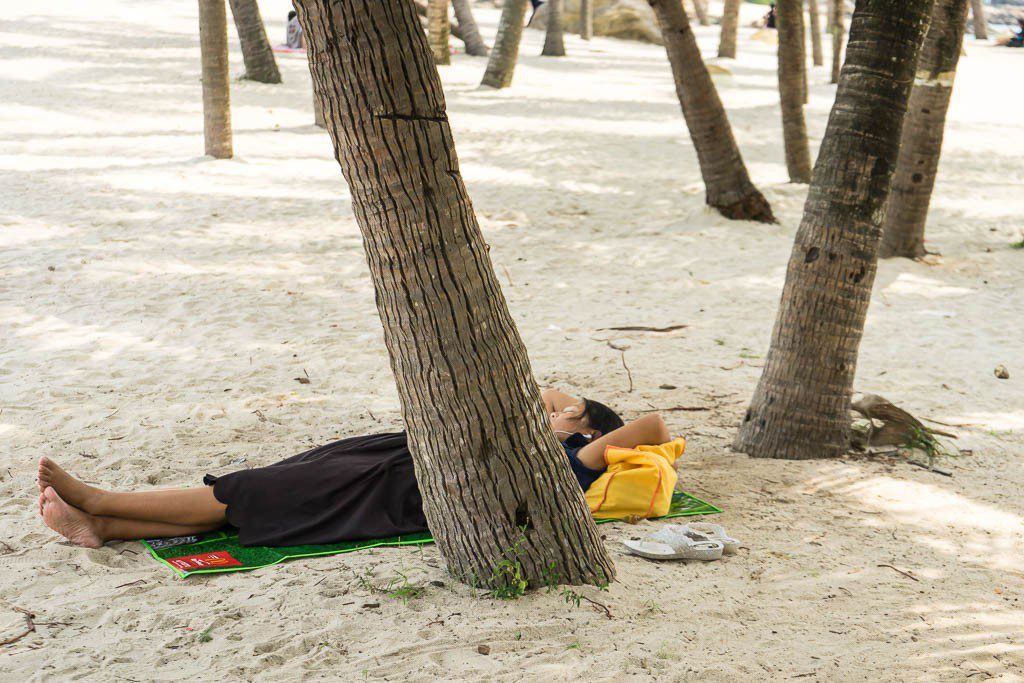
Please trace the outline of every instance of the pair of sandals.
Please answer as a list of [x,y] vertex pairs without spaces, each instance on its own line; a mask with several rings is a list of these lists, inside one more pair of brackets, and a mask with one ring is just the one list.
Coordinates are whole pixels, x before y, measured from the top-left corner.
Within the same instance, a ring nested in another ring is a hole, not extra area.
[[720,559],[724,555],[735,554],[741,542],[727,535],[722,525],[707,523],[693,523],[684,525],[667,525],[640,540],[631,540],[623,541],[626,548],[633,554],[653,560],[692,560],[711,561]]

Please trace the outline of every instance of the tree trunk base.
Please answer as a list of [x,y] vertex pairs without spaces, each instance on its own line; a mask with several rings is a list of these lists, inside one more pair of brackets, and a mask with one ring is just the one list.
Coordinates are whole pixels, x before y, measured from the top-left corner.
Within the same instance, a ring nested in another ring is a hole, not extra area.
[[917,243],[895,246],[886,244],[884,241],[879,248],[879,257],[883,259],[896,258],[905,258],[913,260],[917,260],[931,253],[926,249],[922,243]]
[[247,71],[242,77],[243,79],[268,84],[278,84],[282,83],[282,78],[276,68],[271,72],[270,70],[251,72]]
[[755,190],[751,193],[746,195],[739,201],[731,204],[715,203],[709,200],[708,204],[714,208],[725,217],[732,220],[745,220],[771,224],[778,223],[768,202],[759,191]]

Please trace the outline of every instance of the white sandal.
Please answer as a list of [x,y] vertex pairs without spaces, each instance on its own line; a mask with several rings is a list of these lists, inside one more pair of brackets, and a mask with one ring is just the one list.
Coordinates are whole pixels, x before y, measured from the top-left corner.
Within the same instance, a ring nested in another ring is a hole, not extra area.
[[702,539],[720,541],[724,547],[724,554],[729,555],[736,553],[740,545],[740,541],[727,535],[726,531],[723,526],[711,523],[700,522],[683,525],[692,532],[691,537]]
[[624,546],[633,554],[653,560],[676,560],[680,559],[710,561],[721,559],[725,547],[722,541],[703,538],[697,539],[685,525],[667,525],[639,541],[631,540],[623,541]]

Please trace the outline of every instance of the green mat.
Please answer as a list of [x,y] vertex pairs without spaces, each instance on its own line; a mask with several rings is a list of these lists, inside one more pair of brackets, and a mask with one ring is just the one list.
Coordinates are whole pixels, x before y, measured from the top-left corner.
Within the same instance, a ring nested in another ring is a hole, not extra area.
[[[244,571],[274,565],[287,560],[304,557],[331,555],[384,546],[422,545],[434,542],[432,536],[427,532],[403,536],[321,545],[309,545],[286,547],[240,546],[236,532],[230,530],[178,538],[143,540],[144,545],[156,559],[172,569],[182,578],[198,574]],[[663,518],[721,513],[722,509],[686,493],[676,491],[669,512]],[[599,524],[616,520],[598,520]]]

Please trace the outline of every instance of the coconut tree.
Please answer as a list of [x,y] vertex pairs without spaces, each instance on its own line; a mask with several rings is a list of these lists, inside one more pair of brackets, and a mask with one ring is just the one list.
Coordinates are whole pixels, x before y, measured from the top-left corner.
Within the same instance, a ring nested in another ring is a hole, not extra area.
[[902,124],[933,0],[858,0],[852,22],[847,56],[787,270],[786,280],[762,376],[732,447],[755,457],[802,459],[842,455],[849,447],[851,394],[859,347],[876,269],[882,213],[897,162]]
[[818,0],[808,0],[808,17],[810,25],[810,29],[812,49],[812,59],[814,66],[823,66],[823,56],[820,19],[818,9]]
[[440,80],[411,0],[297,0],[298,15],[306,33],[315,92],[323,101],[336,157],[351,191],[353,210],[362,233],[386,345],[395,377],[426,518],[451,573],[460,580],[502,586],[525,580],[536,586],[553,571],[568,583],[603,582],[612,579],[614,568],[561,448],[549,426],[523,343],[507,308],[460,171]]
[[511,84],[518,55],[519,45],[522,35],[527,4],[529,0],[506,0],[503,6],[494,43],[482,81],[481,85],[499,89],[511,86]]
[[593,0],[580,0],[579,7],[580,14],[579,19],[580,23],[579,30],[580,37],[584,40],[591,40],[593,33]]
[[448,14],[449,0],[429,0],[427,20],[430,48],[436,64],[441,65],[450,64],[449,37],[449,18]]
[[281,82],[281,76],[270,44],[267,37],[264,24],[256,0],[229,0],[232,13],[239,38],[245,67],[245,78],[259,82],[276,84]]
[[199,18],[205,149],[207,155],[220,159],[233,157],[231,123],[226,6],[223,0],[199,0]]
[[565,56],[565,52],[563,36],[562,0],[547,0],[548,12],[545,39],[542,51],[542,56]]
[[736,47],[739,12],[741,4],[741,0],[725,0],[722,14],[720,40],[718,55],[721,58],[726,58],[735,59],[736,55]]
[[806,90],[801,0],[776,0],[776,23],[778,35],[778,78],[781,106],[786,163],[790,181],[796,183],[808,183],[811,179],[811,160],[803,108]]
[[883,223],[883,237],[879,256],[916,258],[925,255],[924,238],[927,215],[940,157],[947,111],[952,91],[953,82],[961,50],[966,21],[967,0],[935,0],[929,30],[921,50],[914,87],[911,94],[903,130],[898,163]]
[[975,38],[979,40],[988,40],[987,21],[983,0],[970,0],[971,12],[973,16],[973,25]]
[[731,129],[726,113],[701,55],[687,17],[680,0],[648,0],[655,13],[662,35],[674,78],[677,95],[696,151],[706,189],[706,203],[728,218],[766,222],[774,222],[772,211],[767,201],[751,181]]
[[836,84],[839,82],[842,64],[843,45],[845,36],[845,4],[844,0],[834,0],[831,9],[831,24],[830,29],[832,37],[832,64],[831,83]]
[[461,39],[465,45],[466,53],[472,56],[485,56],[489,55],[489,49],[482,38],[473,14],[470,0],[451,0],[460,31]]

